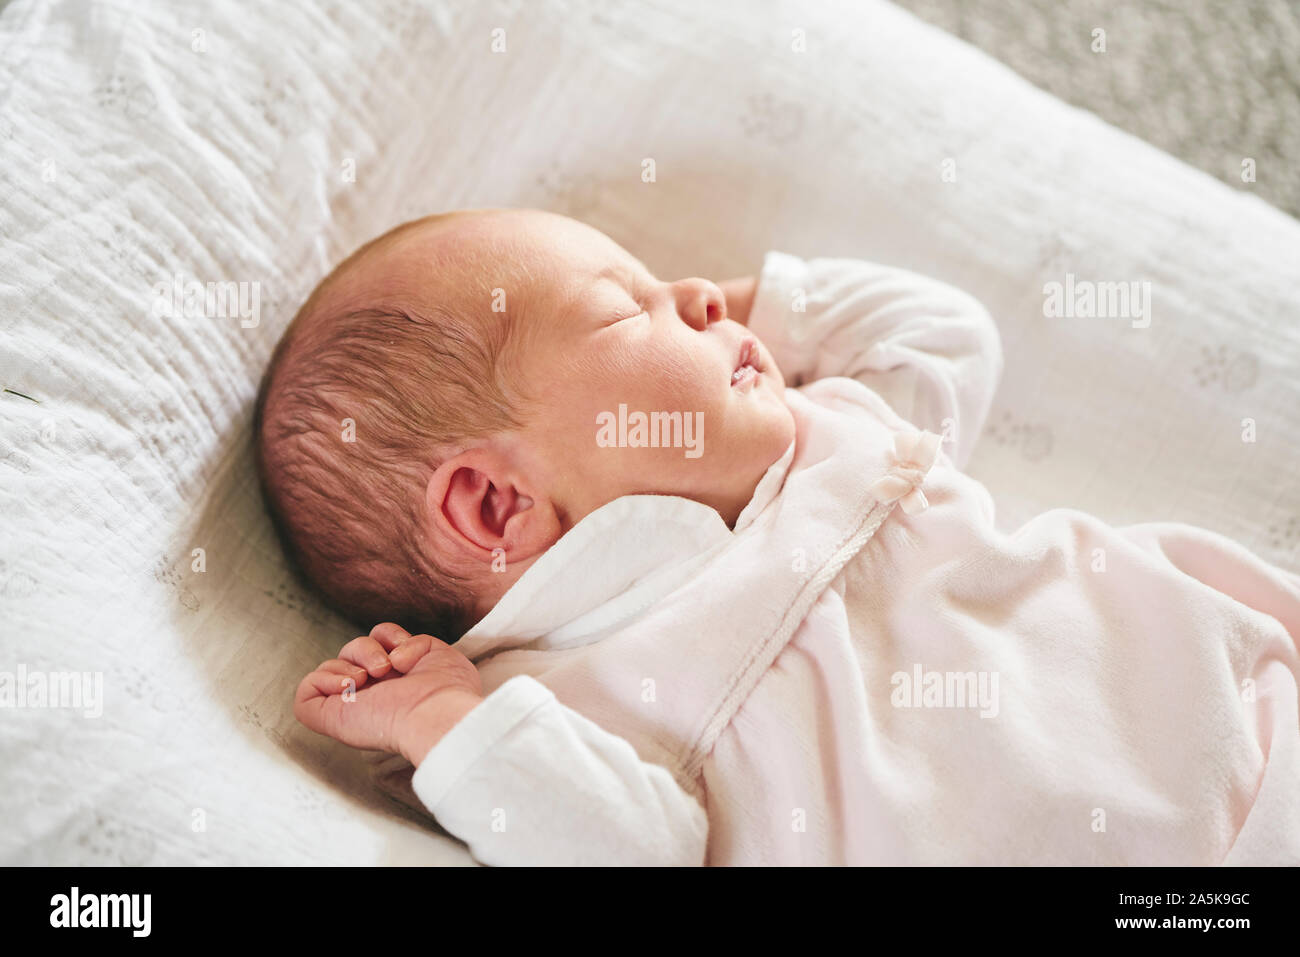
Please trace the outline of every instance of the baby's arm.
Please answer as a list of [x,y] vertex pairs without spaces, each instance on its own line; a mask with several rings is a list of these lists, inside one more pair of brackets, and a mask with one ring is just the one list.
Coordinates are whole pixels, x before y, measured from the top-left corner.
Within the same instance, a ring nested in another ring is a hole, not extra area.
[[[746,322],[773,355],[789,386],[796,387],[830,375],[855,378],[883,397],[895,412],[914,426],[945,435],[945,450],[959,467],[964,466],[988,414],[1003,366],[1000,338],[995,323],[977,299],[949,285],[907,270],[854,259],[829,258],[803,259],[776,251],[767,253]],[[724,290],[733,287],[743,294],[745,288],[733,279]]]
[[661,766],[641,760],[629,743],[560,703],[552,691],[530,676],[518,675],[503,683],[457,725],[420,761],[411,783],[416,794],[446,829],[468,844],[476,860],[492,865],[702,865],[705,861],[708,824],[704,808]]
[[700,802],[688,794],[665,768],[641,760],[629,743],[561,704],[550,690],[529,676],[515,676],[484,698],[476,668],[463,654],[427,635],[412,636],[395,624],[386,623],[346,645],[337,658],[325,662],[301,681],[295,700],[295,715],[307,726],[353,746],[399,753],[417,767],[411,787],[444,828],[467,843],[477,860],[494,865],[574,864],[593,865],[698,865],[704,863],[708,821]]

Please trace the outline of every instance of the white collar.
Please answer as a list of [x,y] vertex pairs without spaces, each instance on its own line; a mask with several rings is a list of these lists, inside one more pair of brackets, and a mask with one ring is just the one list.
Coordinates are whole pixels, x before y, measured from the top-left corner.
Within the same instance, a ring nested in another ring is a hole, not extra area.
[[722,547],[744,532],[781,492],[797,445],[793,440],[783,455],[767,469],[731,531],[714,508],[681,496],[640,494],[623,496],[591,511],[534,562],[496,604],[491,611],[461,637],[454,647],[473,660],[488,653],[526,646],[538,650],[577,646],[599,639],[688,580]]

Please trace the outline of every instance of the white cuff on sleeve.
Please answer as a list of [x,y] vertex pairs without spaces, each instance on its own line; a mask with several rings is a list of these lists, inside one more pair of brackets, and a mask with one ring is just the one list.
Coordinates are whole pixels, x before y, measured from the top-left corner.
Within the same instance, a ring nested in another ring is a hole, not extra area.
[[414,773],[411,784],[416,794],[432,812],[469,767],[492,748],[501,738],[538,708],[553,700],[554,692],[529,675],[516,675],[503,683],[455,724],[429,752]]

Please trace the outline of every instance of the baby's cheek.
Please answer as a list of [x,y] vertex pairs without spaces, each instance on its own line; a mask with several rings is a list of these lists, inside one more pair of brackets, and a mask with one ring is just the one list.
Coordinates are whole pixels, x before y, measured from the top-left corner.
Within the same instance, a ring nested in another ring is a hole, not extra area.
[[701,411],[708,406],[715,404],[729,383],[718,370],[687,363],[666,361],[657,365],[653,379],[655,392],[663,410],[668,411],[681,410]]

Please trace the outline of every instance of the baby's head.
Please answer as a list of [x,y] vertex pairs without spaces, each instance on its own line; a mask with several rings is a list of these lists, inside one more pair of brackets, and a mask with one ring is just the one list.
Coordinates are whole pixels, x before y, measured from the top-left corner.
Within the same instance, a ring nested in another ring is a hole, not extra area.
[[[265,497],[287,551],[334,608],[365,628],[387,619],[452,642],[484,615],[537,557],[591,511],[625,494],[648,493],[685,496],[715,508],[730,527],[767,469],[795,437],[781,374],[765,348],[757,342],[758,376],[732,385],[748,330],[727,318],[723,293],[713,282],[695,277],[666,283],[604,234],[572,219],[535,210],[491,209],[457,212],[406,223],[362,247],[324,279],[300,310],[274,352],[259,394],[254,425],[257,462]],[[636,431],[638,412],[659,427],[657,444]]]

